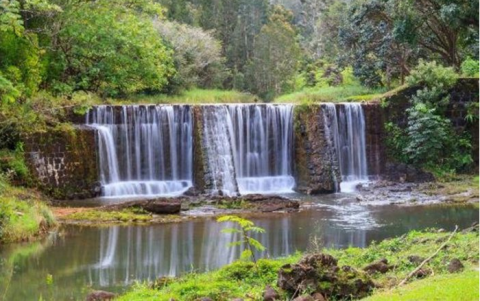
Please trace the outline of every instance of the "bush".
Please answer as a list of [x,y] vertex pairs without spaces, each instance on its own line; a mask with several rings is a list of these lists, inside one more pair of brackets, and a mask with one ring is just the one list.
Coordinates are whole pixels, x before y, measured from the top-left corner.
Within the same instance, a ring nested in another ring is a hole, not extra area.
[[389,133],[387,141],[388,151],[399,161],[413,164],[433,170],[460,171],[469,167],[473,161],[471,154],[471,143],[468,137],[458,137],[445,113],[446,108],[450,100],[448,91],[455,83],[458,77],[452,68],[446,68],[435,63],[421,61],[417,67],[406,80],[411,85],[423,85],[410,100],[411,107],[407,110],[408,122],[406,129],[402,129],[392,124],[387,124],[386,128]]
[[428,88],[433,88],[448,89],[454,86],[458,78],[457,74],[452,67],[445,67],[438,65],[435,61],[427,62],[421,60],[417,66],[406,79],[408,84],[412,86],[421,84]]
[[469,77],[474,77],[478,78],[479,76],[479,61],[471,58],[467,58],[461,65],[461,69],[462,75]]

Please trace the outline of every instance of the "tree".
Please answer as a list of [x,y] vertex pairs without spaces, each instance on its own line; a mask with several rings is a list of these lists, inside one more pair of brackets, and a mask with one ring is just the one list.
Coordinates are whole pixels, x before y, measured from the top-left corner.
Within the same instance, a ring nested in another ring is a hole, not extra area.
[[162,11],[159,6],[148,0],[136,1],[101,0],[93,2],[70,2],[62,7],[64,12],[57,17],[51,27],[51,57],[48,82],[51,88],[60,93],[68,93],[79,90],[96,92],[104,96],[117,96],[147,90],[161,91],[167,85],[169,77],[173,76],[174,72],[172,56],[163,43],[152,24],[152,17],[161,18]]
[[284,92],[289,91],[293,84],[293,80],[297,70],[300,51],[299,45],[296,40],[296,33],[291,23],[292,14],[279,6],[275,6],[269,19],[269,22],[263,26],[255,41],[255,45],[252,58],[249,64],[249,68],[250,90],[265,99],[270,100],[276,96]]
[[458,71],[464,58],[471,54],[469,47],[473,44],[478,45],[478,33],[479,13],[478,8],[479,4],[478,0],[410,0],[406,1],[398,0],[389,0],[394,1],[395,11],[395,26],[394,33],[398,40],[405,41],[414,46],[418,45],[433,55],[437,56],[448,65],[455,67]]
[[221,54],[222,49],[219,41],[213,37],[212,31],[205,31],[200,28],[174,22],[162,20],[155,20],[154,25],[161,36],[173,50],[173,56],[177,72],[174,77],[170,79],[169,85],[169,89],[174,91],[195,86],[206,88],[213,88],[221,86],[226,74],[224,63],[224,59]]

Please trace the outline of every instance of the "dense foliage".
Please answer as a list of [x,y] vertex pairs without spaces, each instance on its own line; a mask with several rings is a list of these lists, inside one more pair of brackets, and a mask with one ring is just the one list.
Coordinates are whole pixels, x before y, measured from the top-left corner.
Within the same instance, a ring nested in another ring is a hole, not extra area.
[[394,158],[400,161],[435,170],[446,171],[463,171],[473,162],[471,140],[465,133],[457,133],[446,115],[446,110],[450,100],[448,92],[456,83],[457,75],[453,69],[440,66],[434,62],[426,63],[422,61],[406,80],[412,86],[422,85],[410,99],[410,106],[407,110],[408,122],[406,129],[402,129],[392,123],[388,123],[386,128],[389,133],[387,143]]

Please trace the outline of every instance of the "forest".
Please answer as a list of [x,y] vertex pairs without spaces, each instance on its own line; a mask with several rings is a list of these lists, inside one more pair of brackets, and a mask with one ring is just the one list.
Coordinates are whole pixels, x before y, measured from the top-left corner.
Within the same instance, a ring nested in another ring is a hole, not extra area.
[[479,134],[479,0],[0,0],[0,300],[206,300],[297,300],[478,300]]

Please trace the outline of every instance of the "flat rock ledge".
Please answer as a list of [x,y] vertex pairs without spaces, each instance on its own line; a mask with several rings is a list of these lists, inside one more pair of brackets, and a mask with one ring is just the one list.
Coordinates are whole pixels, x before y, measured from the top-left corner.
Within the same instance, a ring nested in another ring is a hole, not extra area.
[[220,206],[236,208],[244,211],[261,212],[290,211],[298,210],[301,207],[298,201],[279,196],[258,195],[254,194],[250,195],[229,198],[218,196],[195,196],[197,197],[184,196],[173,198],[158,198],[142,200],[129,201],[117,204],[112,204],[104,206],[98,208],[98,210],[109,211],[119,211],[132,208],[138,209],[142,209],[147,212],[154,214],[179,214],[182,210],[187,210],[191,207],[206,205]]

